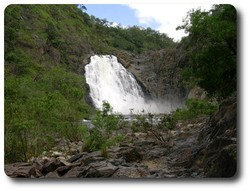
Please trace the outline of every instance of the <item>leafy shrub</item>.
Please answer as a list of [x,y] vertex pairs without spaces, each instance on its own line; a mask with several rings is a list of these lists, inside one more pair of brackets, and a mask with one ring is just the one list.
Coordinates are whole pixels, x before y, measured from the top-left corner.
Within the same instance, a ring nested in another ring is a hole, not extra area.
[[173,130],[176,124],[175,120],[174,119],[172,114],[166,114],[164,115],[160,118],[159,124],[158,122],[157,127],[160,128],[165,128],[169,130]]
[[114,145],[122,140],[122,136],[116,133],[119,128],[120,117],[113,114],[111,105],[107,102],[104,101],[102,110],[98,111],[97,112],[93,120],[92,119],[93,124],[95,127],[91,129],[88,129],[88,133],[84,135],[84,141],[86,145],[86,150],[91,151],[102,150],[104,156],[107,156],[107,147]]
[[186,108],[181,109],[177,109],[174,113],[173,111],[173,120],[175,121],[180,120],[191,119],[196,117],[199,116],[206,115],[204,116],[210,115],[218,109],[218,106],[215,104],[213,104],[208,101],[204,100],[192,99],[188,99],[186,102]]
[[133,132],[145,131],[150,125],[147,120],[146,116],[144,115],[136,115],[136,116],[135,120],[132,121],[131,128]]

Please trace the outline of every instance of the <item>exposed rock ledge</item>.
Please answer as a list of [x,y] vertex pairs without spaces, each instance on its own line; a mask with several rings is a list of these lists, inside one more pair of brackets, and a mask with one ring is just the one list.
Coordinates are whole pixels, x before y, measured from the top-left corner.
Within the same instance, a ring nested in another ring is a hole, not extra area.
[[[163,142],[159,141],[149,132],[133,132],[127,128],[125,131],[126,140],[118,146],[111,147],[108,151],[108,158],[103,157],[100,151],[92,152],[81,152],[78,148],[78,153],[68,157],[64,154],[59,152],[54,152],[53,156],[42,158],[33,159],[30,163],[18,163],[5,165],[5,171],[8,176],[16,178],[18,177],[31,178],[89,178],[105,177],[120,178],[175,178],[194,177],[198,178],[207,177],[230,177],[234,175],[236,171],[236,158],[237,154],[236,135],[236,98],[231,98],[224,103],[220,108],[220,110],[209,119],[205,118],[198,118],[194,121],[180,121],[177,125],[175,130],[171,131],[171,137],[169,141]],[[162,137],[167,137],[167,132],[162,130],[158,132]]]

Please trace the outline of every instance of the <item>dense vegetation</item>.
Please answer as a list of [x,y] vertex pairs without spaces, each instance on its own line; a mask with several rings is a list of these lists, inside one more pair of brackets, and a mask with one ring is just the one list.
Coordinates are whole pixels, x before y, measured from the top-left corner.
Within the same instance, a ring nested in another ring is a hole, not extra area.
[[175,43],[169,37],[150,28],[145,29],[138,26],[135,26],[127,28],[122,28],[121,26],[111,27],[109,27],[113,24],[104,19],[101,20],[92,16],[91,15],[91,20],[94,25],[94,30],[98,31],[98,33],[107,44],[112,47],[116,48],[120,50],[124,50],[129,51],[133,53],[141,53],[150,50],[159,50],[163,49],[167,47],[174,47]]
[[219,99],[225,98],[236,92],[237,78],[236,68],[237,68],[236,62],[237,58],[237,14],[235,8],[230,5],[216,5],[209,11],[194,10],[189,13],[184,24],[177,28],[184,29],[189,34],[187,38],[183,39],[182,43],[185,43],[189,56],[190,61],[186,68],[184,73],[188,81],[196,84],[205,89],[210,97],[215,97]]
[[11,5],[5,9],[5,89],[4,93],[5,99],[5,162],[25,161],[32,156],[36,156],[42,151],[50,148],[55,142],[55,138],[64,136],[71,140],[80,139],[78,131],[79,125],[77,121],[87,117],[91,114],[92,110],[84,101],[84,97],[86,93],[84,86],[85,82],[84,78],[77,73],[78,66],[86,52],[83,51],[85,39],[86,31],[83,26],[76,30],[77,23],[83,23],[85,16],[81,15],[81,11],[72,6],[25,5]]
[[[95,111],[86,101],[87,90],[83,76],[85,60],[94,53],[103,54],[108,54],[128,51],[132,54],[146,53],[147,51],[176,48],[176,44],[168,37],[149,28],[145,29],[135,26],[125,29],[121,27],[111,27],[108,21],[89,16],[74,5],[11,5],[5,9],[5,45],[4,53],[5,65],[4,87],[5,107],[4,111],[5,125],[5,163],[25,161],[33,156],[37,156],[43,151],[51,148],[55,143],[56,137],[64,137],[73,141],[85,139],[89,151],[100,149],[105,153],[106,147],[114,143],[122,137],[114,136],[112,140],[108,135],[111,130],[117,130],[119,118],[113,115],[106,115],[112,110],[107,102],[102,111],[98,111],[95,115],[93,122],[97,128],[93,130],[86,130],[79,121],[94,115]],[[188,63],[183,71],[187,83],[192,85],[197,84],[206,90],[211,98],[222,99],[236,93],[236,11],[231,5],[216,5],[210,12],[203,12],[199,10],[191,11],[185,24],[180,27],[186,30],[190,34],[180,42],[178,46],[185,47]],[[163,126],[171,128],[178,119],[185,118],[190,118],[200,115],[209,115],[218,108],[205,101],[189,100],[185,109],[177,111],[173,114],[162,119]],[[141,124],[137,124],[137,128],[142,124],[147,125],[143,119]]]

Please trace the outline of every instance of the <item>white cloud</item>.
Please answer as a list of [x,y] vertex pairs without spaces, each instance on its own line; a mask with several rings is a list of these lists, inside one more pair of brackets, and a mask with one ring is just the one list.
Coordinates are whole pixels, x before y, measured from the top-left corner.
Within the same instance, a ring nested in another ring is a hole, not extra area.
[[180,40],[185,34],[183,30],[180,30],[176,31],[176,27],[182,24],[183,19],[186,17],[188,11],[199,8],[207,10],[208,10],[213,6],[210,4],[172,4],[168,3],[170,4],[131,4],[127,5],[132,9],[135,10],[136,15],[138,18],[140,23],[146,25],[150,27],[152,23],[157,23],[159,27],[155,29],[159,31],[162,33],[166,33],[169,37],[174,39],[176,41]]

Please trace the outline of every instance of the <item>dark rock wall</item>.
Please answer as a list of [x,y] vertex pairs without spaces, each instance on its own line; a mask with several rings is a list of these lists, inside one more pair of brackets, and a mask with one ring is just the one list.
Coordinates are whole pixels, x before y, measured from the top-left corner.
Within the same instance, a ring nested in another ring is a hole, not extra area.
[[186,99],[189,92],[189,90],[183,81],[182,74],[182,70],[186,63],[184,59],[185,55],[184,53],[180,56],[182,50],[176,48],[172,48],[159,51],[151,51],[138,55],[132,55],[124,53],[122,54],[118,54],[119,60],[126,68],[136,76],[137,80],[141,82],[153,99],[164,99],[175,100],[177,101]]
[[222,103],[220,108],[218,112],[211,117],[208,123],[202,131],[199,136],[199,145],[200,145],[195,154],[195,158],[192,162],[192,166],[203,168],[206,177],[231,177],[235,175],[237,168],[237,113],[237,101],[236,96],[228,99]]

